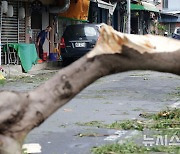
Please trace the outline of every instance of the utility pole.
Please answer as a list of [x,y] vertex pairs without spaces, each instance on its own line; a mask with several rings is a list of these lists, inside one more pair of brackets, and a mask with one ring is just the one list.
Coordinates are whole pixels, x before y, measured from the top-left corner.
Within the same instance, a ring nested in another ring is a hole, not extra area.
[[127,0],[127,33],[130,34],[131,32],[131,0]]

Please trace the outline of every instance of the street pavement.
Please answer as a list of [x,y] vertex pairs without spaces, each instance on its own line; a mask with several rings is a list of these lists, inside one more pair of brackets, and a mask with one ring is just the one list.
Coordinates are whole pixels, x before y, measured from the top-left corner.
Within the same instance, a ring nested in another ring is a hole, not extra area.
[[[109,76],[100,79],[85,89],[66,105],[61,108],[39,127],[33,130],[28,136],[25,143],[38,143],[41,147],[42,154],[89,154],[92,147],[115,142],[126,139],[139,133],[135,131],[121,131],[110,129],[105,129],[93,127],[80,126],[76,123],[83,123],[93,121],[99,121],[105,123],[112,123],[116,121],[123,120],[140,119],[139,114],[145,112],[155,113],[179,101],[179,98],[171,95],[171,94],[175,93],[177,88],[180,87],[180,77],[178,76],[166,73],[161,73],[149,71],[133,71]],[[100,135],[97,137],[92,137],[86,136],[82,137],[78,134],[93,134],[95,133]]]
[[[83,126],[78,125],[77,123],[82,123],[94,121],[110,124],[116,121],[136,119],[141,119],[138,114],[146,112],[155,113],[170,106],[180,107],[180,98],[174,95],[180,87],[180,78],[179,76],[167,73],[162,73],[150,71],[131,71],[129,72],[121,73],[105,77],[98,80],[86,88],[67,104],[62,107],[40,126],[32,131],[27,137],[24,143],[28,145],[34,144],[37,146],[37,150],[32,153],[53,154],[90,154],[92,148],[100,145],[123,141],[128,138],[138,135],[140,132],[132,130],[130,131],[117,130],[93,127]],[[95,136],[90,135],[85,136],[81,136],[81,134],[99,134]]]

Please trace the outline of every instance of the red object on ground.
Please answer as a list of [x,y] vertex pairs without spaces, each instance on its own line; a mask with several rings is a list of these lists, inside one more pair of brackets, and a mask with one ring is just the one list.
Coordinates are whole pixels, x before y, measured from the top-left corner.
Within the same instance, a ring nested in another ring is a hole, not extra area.
[[44,52],[43,55],[43,61],[46,61],[47,59],[47,52]]
[[37,63],[39,64],[44,62],[43,61],[42,59],[38,59]]

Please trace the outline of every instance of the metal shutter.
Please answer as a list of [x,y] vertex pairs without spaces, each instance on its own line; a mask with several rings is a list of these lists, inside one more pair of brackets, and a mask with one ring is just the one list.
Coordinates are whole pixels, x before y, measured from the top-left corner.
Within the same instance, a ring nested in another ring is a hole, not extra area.
[[[3,15],[1,19],[2,19],[2,25],[1,38],[1,42],[2,44],[6,44],[7,42],[10,43],[16,43],[25,42],[25,19],[21,20],[18,19],[18,2],[16,1],[8,1],[8,5],[12,5],[13,6],[14,14],[13,12],[13,17],[7,17],[4,13]],[[23,5],[22,2],[21,5]]]
[[[18,8],[22,6],[26,9],[25,4],[24,2],[12,1],[8,1],[8,5],[12,5],[13,7],[13,17],[7,17],[6,14],[3,14],[2,17],[0,12],[0,15],[1,31],[0,30],[1,36],[1,44],[3,45],[9,43],[25,43],[25,37],[26,29],[25,31],[26,24],[25,19],[19,20],[18,17]],[[1,52],[2,54],[1,60],[2,58],[2,64],[5,63],[5,56],[3,52]]]

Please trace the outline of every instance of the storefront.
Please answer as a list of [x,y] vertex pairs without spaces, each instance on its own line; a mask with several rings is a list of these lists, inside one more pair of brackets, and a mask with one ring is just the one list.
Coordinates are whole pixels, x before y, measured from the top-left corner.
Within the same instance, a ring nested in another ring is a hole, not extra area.
[[[33,43],[35,44],[38,33],[43,29],[50,25],[54,28],[53,29],[49,37],[52,43],[50,44],[46,41],[44,44],[44,51],[48,54],[55,51],[54,50],[57,46],[64,30],[67,25],[74,24],[89,22],[92,23],[104,23],[111,24],[117,22],[112,20],[112,16],[116,7],[116,2],[112,4],[108,1],[96,0],[66,0],[62,1],[62,0],[58,1],[50,0],[6,0],[7,4],[9,8],[10,12],[3,12],[1,7],[0,26],[1,26],[0,31],[1,34],[0,39],[2,45],[9,43]],[[2,62],[0,62],[0,65],[5,63],[5,56],[2,51]]]
[[112,25],[113,21],[112,23],[112,16],[116,7],[117,3],[118,2],[113,3],[109,3],[101,0],[90,0],[90,7],[88,19],[90,23],[105,23],[111,25]]
[[[10,0],[12,1],[3,1],[1,2],[0,17],[0,31],[1,49],[2,49],[2,45],[9,43],[24,43],[26,42],[26,38],[28,34],[28,32],[26,28],[26,20],[25,13],[27,5],[25,2],[14,1]],[[1,55],[2,55],[1,60],[2,65],[5,61],[5,55],[2,50],[2,52]]]
[[147,34],[152,33],[157,34],[156,29],[152,26],[155,26],[156,25],[159,14],[159,10],[156,7],[156,6],[150,3],[146,2],[140,2],[142,3],[132,4],[131,5],[131,33],[136,34]]
[[160,24],[163,25],[168,33],[168,35],[170,35],[174,32],[175,28],[176,27],[180,27],[180,15],[176,14],[165,13],[161,13],[161,15],[159,19]]
[[[35,44],[38,33],[43,29],[44,29],[49,25],[54,26],[54,17],[60,12],[66,11],[69,8],[70,0],[59,1],[49,0],[7,0],[5,1],[1,1],[0,18],[0,33],[1,47],[6,44],[13,43],[31,43]],[[49,42],[45,42],[44,46],[44,50],[48,53],[52,51],[50,47]],[[1,59],[0,64],[5,64],[6,58],[4,52],[1,52],[2,57],[0,57],[0,61]],[[50,36],[49,36],[52,40],[53,43],[55,35],[54,34]]]

